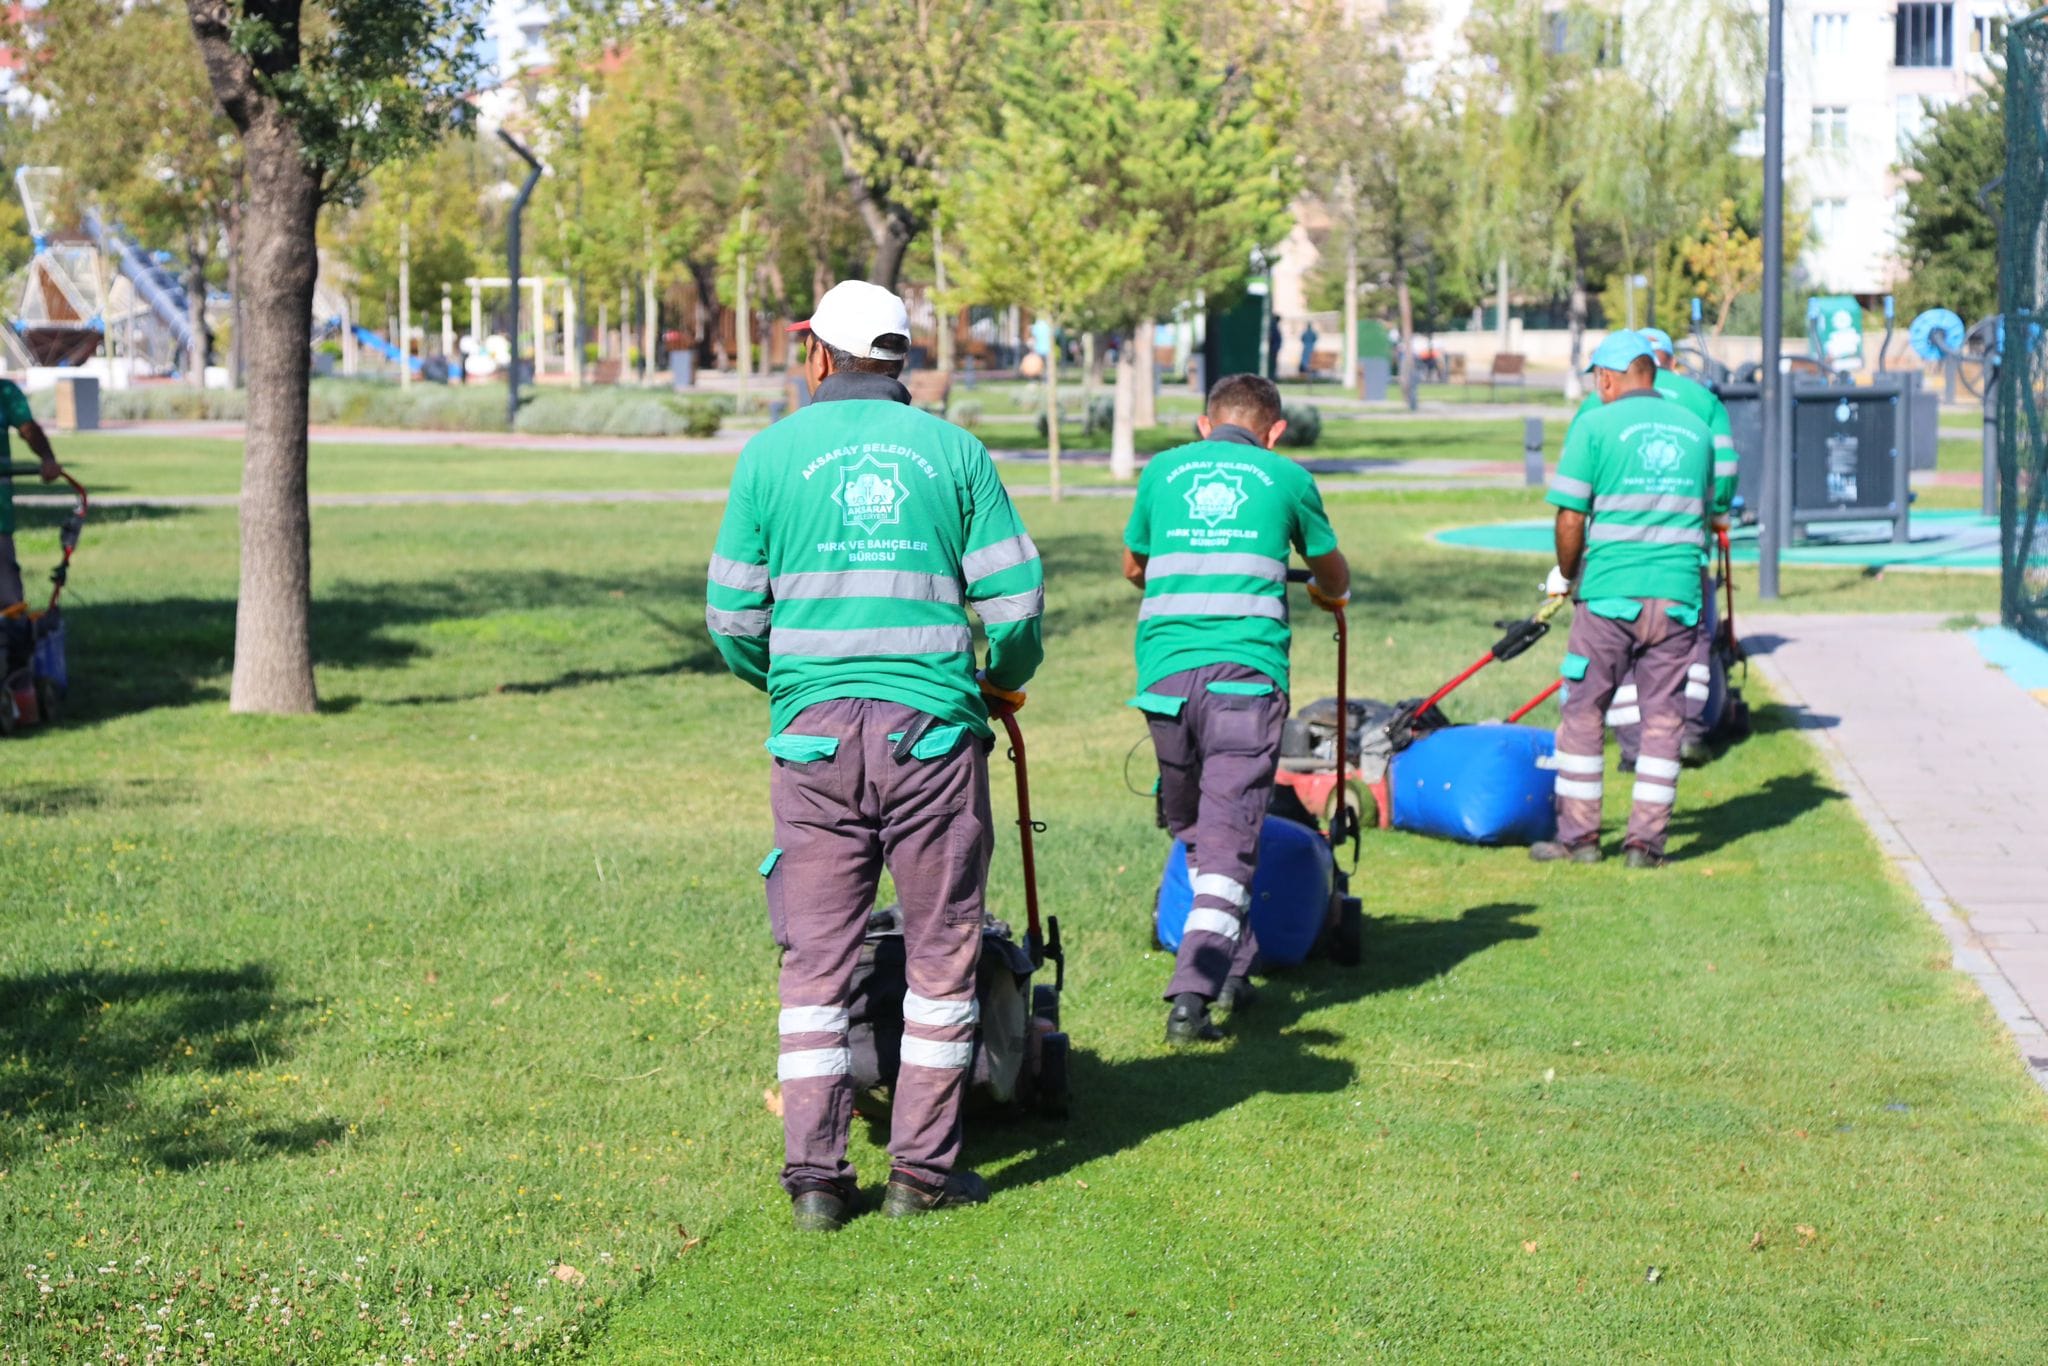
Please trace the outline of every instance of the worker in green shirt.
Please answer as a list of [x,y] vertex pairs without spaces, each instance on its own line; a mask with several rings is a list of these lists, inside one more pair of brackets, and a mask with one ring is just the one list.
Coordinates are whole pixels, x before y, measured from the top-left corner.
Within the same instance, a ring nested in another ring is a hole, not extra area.
[[1136,632],[1137,707],[1146,713],[1160,768],[1159,801],[1168,830],[1185,845],[1193,898],[1166,998],[1171,1004],[1165,1033],[1170,1044],[1219,1039],[1210,1006],[1242,1011],[1254,994],[1247,978],[1255,949],[1246,915],[1260,839],[1277,767],[1282,723],[1288,713],[1290,631],[1285,583],[1290,550],[1303,556],[1313,574],[1308,596],[1333,613],[1349,599],[1350,574],[1309,471],[1271,450],[1286,428],[1277,387],[1262,377],[1246,374],[1224,377],[1212,389],[1198,427],[1202,440],[1156,455],[1142,474],[1125,535],[1124,574],[1143,593]]
[[[1042,655],[1043,574],[1040,558],[980,440],[913,405],[899,377],[908,353],[909,315],[896,294],[863,281],[845,281],[826,293],[804,325],[812,402],[751,438],[739,456],[708,576],[706,623],[733,673],[769,694],[775,848],[762,865],[772,931],[781,950],[779,1053],[786,1154],[782,1177],[799,1230],[832,1231],[850,1217],[858,1184],[845,1155],[854,1101],[848,1030],[853,982],[881,870],[889,868],[901,906],[908,983],[883,1214],[898,1218],[988,1199],[985,1181],[956,1167],[962,1144],[961,1113],[980,1013],[975,992],[992,830],[987,777],[990,707],[1016,707]],[[987,629],[987,666],[976,672],[970,606]]]
[[40,462],[40,477],[45,484],[61,477],[61,468],[45,432],[33,418],[25,393],[12,382],[0,380],[0,433],[0,648],[4,648],[4,658],[0,658],[0,683],[6,683],[29,665],[33,649],[33,629],[27,613],[24,585],[13,541],[15,526],[12,479],[7,474],[11,453],[8,448],[7,428],[16,429]]
[[[1709,388],[1674,368],[1674,346],[1669,334],[1655,327],[1638,331],[1650,348],[1658,368],[1654,379],[1657,392],[1685,407],[1707,424],[1714,443],[1714,496],[1712,529],[1717,535],[1727,529],[1737,482],[1738,462],[1729,414],[1718,396]],[[1688,662],[1685,690],[1686,720],[1680,756],[1695,763],[1708,757],[1708,709],[1712,694],[1712,649],[1718,622],[1718,606],[1710,557],[1702,565],[1703,622],[1693,658]],[[1641,716],[1636,681],[1627,677],[1617,690],[1606,721],[1614,730],[1621,750],[1623,770],[1633,769],[1639,749]],[[1581,416],[1601,405],[1597,389],[1589,393],[1577,412]]]
[[1639,334],[1624,330],[1608,336],[1594,352],[1590,367],[1603,404],[1574,419],[1546,500],[1557,507],[1555,536],[1558,559],[1548,587],[1555,596],[1576,591],[1578,601],[1562,671],[1565,679],[1556,747],[1557,838],[1531,846],[1537,861],[1599,862],[1605,715],[1623,679],[1634,673],[1643,729],[1624,848],[1630,868],[1661,867],[1679,771],[1687,669],[1702,625],[1702,567],[1714,494],[1714,445],[1708,426],[1686,408],[1657,394],[1652,349]]

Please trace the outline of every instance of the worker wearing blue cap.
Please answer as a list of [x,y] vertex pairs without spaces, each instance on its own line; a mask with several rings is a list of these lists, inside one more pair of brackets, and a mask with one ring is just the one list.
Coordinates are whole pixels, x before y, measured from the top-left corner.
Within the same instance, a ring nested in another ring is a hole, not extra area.
[[1686,673],[1700,630],[1703,596],[1701,579],[1714,496],[1714,444],[1708,426],[1686,408],[1659,395],[1652,347],[1639,333],[1621,330],[1599,344],[1588,367],[1602,403],[1574,419],[1546,500],[1557,508],[1555,534],[1558,562],[1547,585],[1555,597],[1574,593],[1578,600],[1562,672],[1565,679],[1556,747],[1557,835],[1530,850],[1537,861],[1598,862],[1606,713],[1623,679],[1634,673],[1643,730],[1624,849],[1630,868],[1660,867],[1680,769]]
[[[1715,448],[1715,488],[1713,528],[1717,533],[1726,530],[1737,484],[1738,462],[1729,414],[1714,391],[1674,368],[1674,344],[1668,332],[1650,326],[1639,330],[1658,366],[1654,384],[1659,393],[1685,407],[1707,423]],[[1713,682],[1713,644],[1719,623],[1711,563],[1703,565],[1703,624],[1693,660],[1689,661],[1685,691],[1686,721],[1680,756],[1687,762],[1700,762],[1710,756],[1708,738]],[[1632,677],[1621,684],[1607,718],[1619,744],[1623,770],[1633,770],[1639,750],[1641,721],[1637,685]],[[1598,391],[1588,394],[1578,412],[1584,413],[1600,406]]]

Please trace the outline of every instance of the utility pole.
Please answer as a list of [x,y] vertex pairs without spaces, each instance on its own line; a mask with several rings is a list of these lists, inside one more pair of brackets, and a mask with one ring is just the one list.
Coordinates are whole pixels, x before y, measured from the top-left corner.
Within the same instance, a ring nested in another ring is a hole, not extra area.
[[444,282],[442,286],[441,311],[441,355],[444,363],[455,370],[455,379],[460,379],[461,360],[457,354],[453,326],[453,305],[450,285]]
[[1497,268],[1497,352],[1507,352],[1511,346],[1509,314],[1508,263],[1504,253],[1498,257]]
[[736,346],[737,380],[736,413],[744,413],[746,408],[748,380],[751,363],[751,334],[749,310],[747,234],[750,226],[751,208],[743,206],[740,217],[740,245],[737,255],[736,290]]
[[498,136],[530,169],[514,200],[508,220],[508,267],[512,314],[510,330],[511,354],[508,370],[507,429],[515,428],[519,407],[518,341],[519,337],[519,292],[521,261],[521,222],[526,205],[542,173],[542,166],[529,150],[508,132],[501,128]]
[[1783,88],[1784,0],[1769,0],[1767,70],[1765,91],[1762,319],[1762,367],[1760,401],[1762,410],[1763,507],[1760,511],[1758,598],[1768,601],[1779,598],[1780,552],[1789,532],[1784,520],[1789,507],[1786,433],[1780,424],[1785,378],[1780,372],[1780,343],[1782,324],[1784,92]]

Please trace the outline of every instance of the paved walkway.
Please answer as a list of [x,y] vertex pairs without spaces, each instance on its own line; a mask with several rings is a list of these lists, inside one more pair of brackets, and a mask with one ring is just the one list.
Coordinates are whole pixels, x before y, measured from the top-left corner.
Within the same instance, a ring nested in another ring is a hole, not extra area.
[[1781,701],[1793,706],[1884,849],[1951,942],[1955,968],[1973,976],[2015,1036],[2033,1077],[2048,1088],[2048,807],[2048,707],[2007,674],[1987,664],[1971,632],[1947,628],[1941,615],[1745,616],[1740,625],[1754,652],[1751,660]]

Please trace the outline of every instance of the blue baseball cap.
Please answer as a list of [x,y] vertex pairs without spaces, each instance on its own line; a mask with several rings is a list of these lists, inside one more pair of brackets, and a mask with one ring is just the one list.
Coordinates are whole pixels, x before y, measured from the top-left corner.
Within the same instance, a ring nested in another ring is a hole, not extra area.
[[1661,352],[1667,355],[1675,355],[1675,349],[1671,335],[1662,329],[1646,327],[1638,330],[1643,339],[1647,342],[1654,352]]
[[1620,330],[1610,334],[1596,347],[1586,368],[1588,372],[1599,369],[1626,371],[1636,359],[1652,358],[1651,346],[1638,331]]

